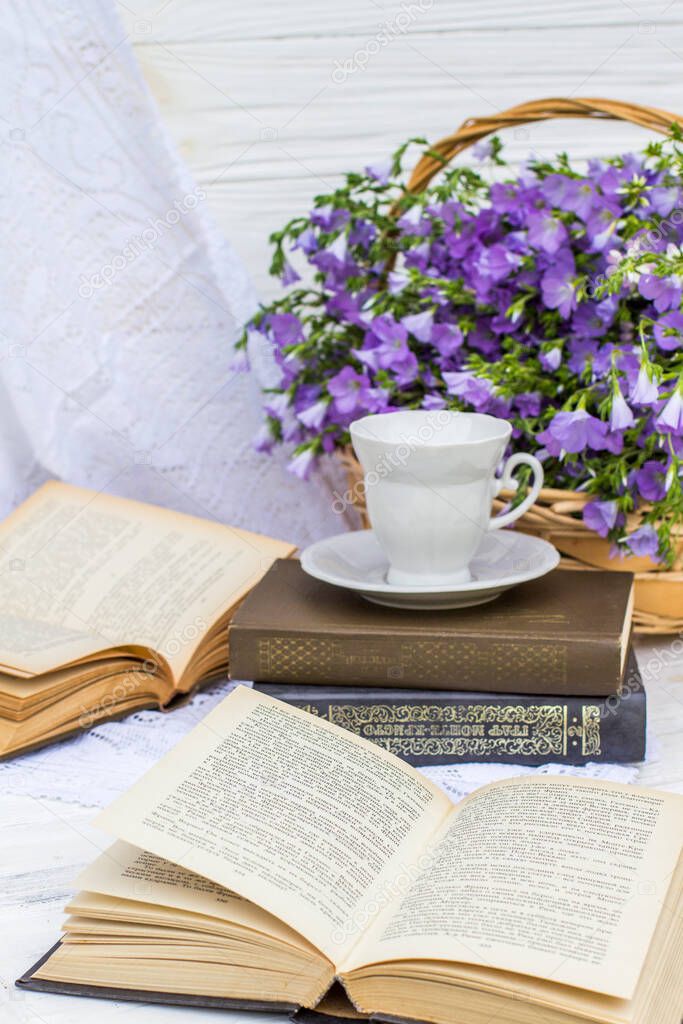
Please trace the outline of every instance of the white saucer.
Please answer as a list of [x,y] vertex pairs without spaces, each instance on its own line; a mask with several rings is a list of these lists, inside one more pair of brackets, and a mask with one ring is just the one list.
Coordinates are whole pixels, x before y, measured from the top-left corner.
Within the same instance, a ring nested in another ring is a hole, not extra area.
[[301,567],[311,576],[333,585],[356,591],[373,603],[406,609],[425,610],[462,608],[492,601],[507,589],[544,575],[556,567],[560,557],[558,551],[549,543],[538,538],[511,531],[496,531],[486,536],[470,567],[473,579],[468,583],[426,587],[392,586],[386,582],[388,562],[372,530],[362,530],[342,534],[316,542],[301,553]]

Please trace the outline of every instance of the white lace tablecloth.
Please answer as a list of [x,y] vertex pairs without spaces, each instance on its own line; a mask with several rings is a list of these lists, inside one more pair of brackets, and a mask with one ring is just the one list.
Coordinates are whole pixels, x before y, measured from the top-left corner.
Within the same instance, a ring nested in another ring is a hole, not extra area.
[[[104,724],[74,738],[4,763],[0,764],[0,791],[6,795],[24,795],[42,799],[53,799],[96,807],[105,806],[129,787],[234,688],[237,683],[225,682],[197,694],[190,703],[167,714],[151,711],[137,713],[122,721]],[[498,764],[461,764],[452,766],[425,767],[422,771],[457,801],[479,786],[507,777],[530,774],[556,774],[595,777],[620,782],[634,782],[638,771],[636,766],[604,764],[592,764],[582,767],[550,764],[535,768]]]

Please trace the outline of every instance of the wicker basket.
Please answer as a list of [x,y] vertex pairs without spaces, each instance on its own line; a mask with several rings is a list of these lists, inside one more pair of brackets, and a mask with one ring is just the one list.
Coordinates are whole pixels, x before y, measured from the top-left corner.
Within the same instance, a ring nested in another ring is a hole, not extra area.
[[[636,577],[634,627],[637,632],[647,634],[675,634],[683,631],[683,528],[676,531],[677,551],[674,567],[666,571],[649,559],[633,557],[610,558],[610,543],[589,530],[582,521],[581,512],[589,497],[575,492],[548,488],[542,490],[536,503],[517,521],[516,528],[551,541],[562,554],[561,567],[576,569],[604,569],[634,572]],[[409,191],[420,192],[443,168],[444,164],[483,138],[504,128],[557,118],[577,117],[598,120],[623,120],[666,135],[673,122],[683,124],[678,116],[659,109],[604,99],[561,99],[553,98],[522,104],[494,116],[467,119],[458,130],[430,148],[442,158],[429,154],[423,155],[412,173],[407,186]],[[338,453],[346,472],[351,502],[360,514],[363,526],[370,526],[365,505],[362,470],[350,447]],[[634,529],[640,524],[642,511],[629,516],[628,529]],[[510,496],[503,493],[494,503],[494,511],[500,510]]]

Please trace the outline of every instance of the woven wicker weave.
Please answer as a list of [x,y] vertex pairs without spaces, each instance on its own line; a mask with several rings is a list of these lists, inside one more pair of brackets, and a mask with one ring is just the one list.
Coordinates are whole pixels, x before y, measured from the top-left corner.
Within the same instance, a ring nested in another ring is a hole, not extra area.
[[[636,576],[634,627],[640,633],[678,633],[683,631],[683,528],[677,532],[677,555],[673,569],[665,570],[647,558],[610,558],[610,544],[586,528],[581,518],[581,509],[589,497],[572,491],[543,489],[535,505],[516,523],[516,528],[551,541],[562,554],[561,567],[587,570],[599,568],[634,572]],[[558,118],[583,118],[595,120],[623,120],[663,134],[667,133],[673,123],[683,124],[681,117],[659,109],[611,100],[590,98],[574,99],[549,98],[522,104],[494,116],[467,119],[456,132],[430,148],[442,158],[428,154],[423,156],[414,169],[407,185],[409,192],[420,192],[443,169],[444,163],[487,136],[505,128]],[[365,506],[361,467],[349,447],[338,455],[346,471],[351,499],[358,511],[365,526],[369,525]],[[642,510],[629,517],[628,529],[635,529],[641,521]],[[506,498],[505,493],[494,504],[495,510],[502,508]]]

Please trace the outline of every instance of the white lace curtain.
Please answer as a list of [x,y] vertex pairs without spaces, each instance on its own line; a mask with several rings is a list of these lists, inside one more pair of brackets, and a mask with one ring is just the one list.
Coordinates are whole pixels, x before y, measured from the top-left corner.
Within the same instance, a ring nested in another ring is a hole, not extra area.
[[0,304],[0,516],[50,476],[280,535],[300,543],[345,527],[333,513],[323,480],[306,486],[285,472],[282,459],[255,454],[250,444],[259,422],[259,391],[254,380],[231,369],[231,343],[256,302],[243,266],[214,224],[205,193],[197,187],[169,141],[135,61],[112,0],[10,0],[4,5],[0,38],[3,85],[0,95],[2,152]]

